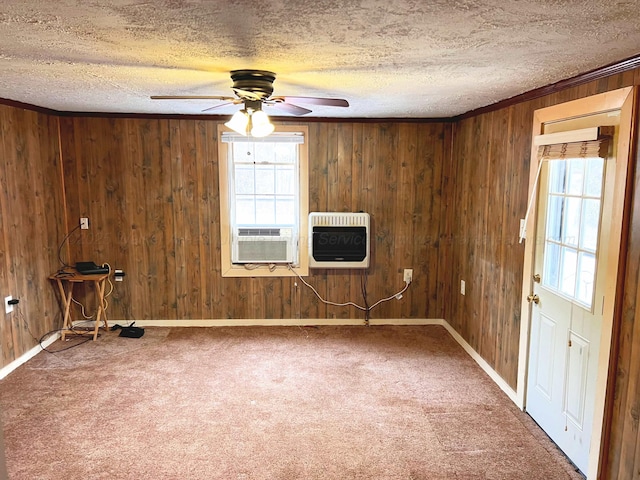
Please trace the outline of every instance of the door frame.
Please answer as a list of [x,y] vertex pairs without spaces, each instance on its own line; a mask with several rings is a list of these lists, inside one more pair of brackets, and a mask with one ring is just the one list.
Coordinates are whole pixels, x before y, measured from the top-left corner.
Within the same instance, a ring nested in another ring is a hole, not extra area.
[[[533,115],[531,154],[529,178],[529,199],[537,188],[536,179],[539,164],[538,147],[533,144],[533,138],[543,133],[544,124],[564,120],[611,111],[620,110],[620,119],[616,149],[616,161],[614,195],[612,203],[610,238],[607,254],[606,284],[596,386],[595,409],[587,474],[587,479],[597,479],[602,442],[606,399],[614,393],[607,390],[607,384],[612,346],[612,335],[614,324],[614,313],[623,226],[624,207],[629,193],[626,188],[629,164],[631,136],[634,116],[636,90],[633,86],[624,88],[536,110]],[[528,368],[529,343],[532,309],[526,298],[533,290],[533,280],[535,241],[525,241],[521,303],[521,316],[518,373],[516,396],[518,406],[523,410],[526,406],[526,391]],[[526,226],[527,238],[532,239],[536,238],[537,191]]]

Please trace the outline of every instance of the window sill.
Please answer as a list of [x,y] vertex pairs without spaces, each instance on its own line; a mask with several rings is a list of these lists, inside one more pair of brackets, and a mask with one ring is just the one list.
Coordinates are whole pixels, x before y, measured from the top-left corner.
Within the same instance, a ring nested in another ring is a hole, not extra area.
[[286,265],[277,265],[273,271],[269,269],[269,265],[260,265],[259,267],[250,269],[238,264],[232,264],[225,266],[222,271],[222,277],[238,278],[255,277],[284,277],[309,276],[309,271],[308,264],[294,267],[292,272]]

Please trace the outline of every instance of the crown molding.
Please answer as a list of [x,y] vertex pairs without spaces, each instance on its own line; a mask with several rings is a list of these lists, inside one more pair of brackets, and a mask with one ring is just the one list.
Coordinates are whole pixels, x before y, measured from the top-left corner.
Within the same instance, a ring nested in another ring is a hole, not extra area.
[[626,72],[634,69],[640,67],[640,54],[633,57],[601,67],[592,70],[564,80],[517,95],[483,107],[478,108],[451,118],[454,122],[515,105],[516,104],[532,100],[570,88],[618,74]]
[[13,100],[8,99],[0,98],[0,105],[4,105],[22,109],[33,111],[40,113],[51,115],[60,115],[60,112],[56,110],[31,104],[21,102]]

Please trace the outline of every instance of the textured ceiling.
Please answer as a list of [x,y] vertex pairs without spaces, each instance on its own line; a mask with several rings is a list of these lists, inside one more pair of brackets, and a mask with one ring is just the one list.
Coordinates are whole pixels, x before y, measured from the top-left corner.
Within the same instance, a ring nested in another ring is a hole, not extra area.
[[[274,95],[302,95],[346,98],[351,104],[350,108],[312,107],[311,117],[372,117],[431,118],[457,115],[640,53],[640,0],[626,1],[600,0],[285,0],[266,1],[246,0],[178,0],[156,1],[128,0],[2,0],[0,7],[0,97],[62,111],[179,114],[197,114],[218,102],[150,100],[149,95],[232,95],[229,70],[253,68],[277,72]],[[216,114],[232,114],[237,105],[215,109]]]

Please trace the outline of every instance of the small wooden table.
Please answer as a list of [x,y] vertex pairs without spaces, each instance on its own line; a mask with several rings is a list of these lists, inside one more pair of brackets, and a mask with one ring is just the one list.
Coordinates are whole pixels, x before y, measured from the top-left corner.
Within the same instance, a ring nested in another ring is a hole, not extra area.
[[83,335],[90,334],[90,331],[83,332],[73,328],[73,322],[71,318],[70,311],[71,303],[73,299],[73,289],[76,284],[87,282],[93,284],[95,290],[97,306],[95,317],[95,326],[93,330],[93,341],[97,339],[101,321],[104,325],[104,329],[108,331],[108,325],[104,302],[104,294],[106,282],[109,273],[88,275],[82,274],[71,268],[67,268],[51,275],[49,279],[56,281],[59,289],[63,306],[63,325],[61,331],[61,337],[63,341],[66,335]]

